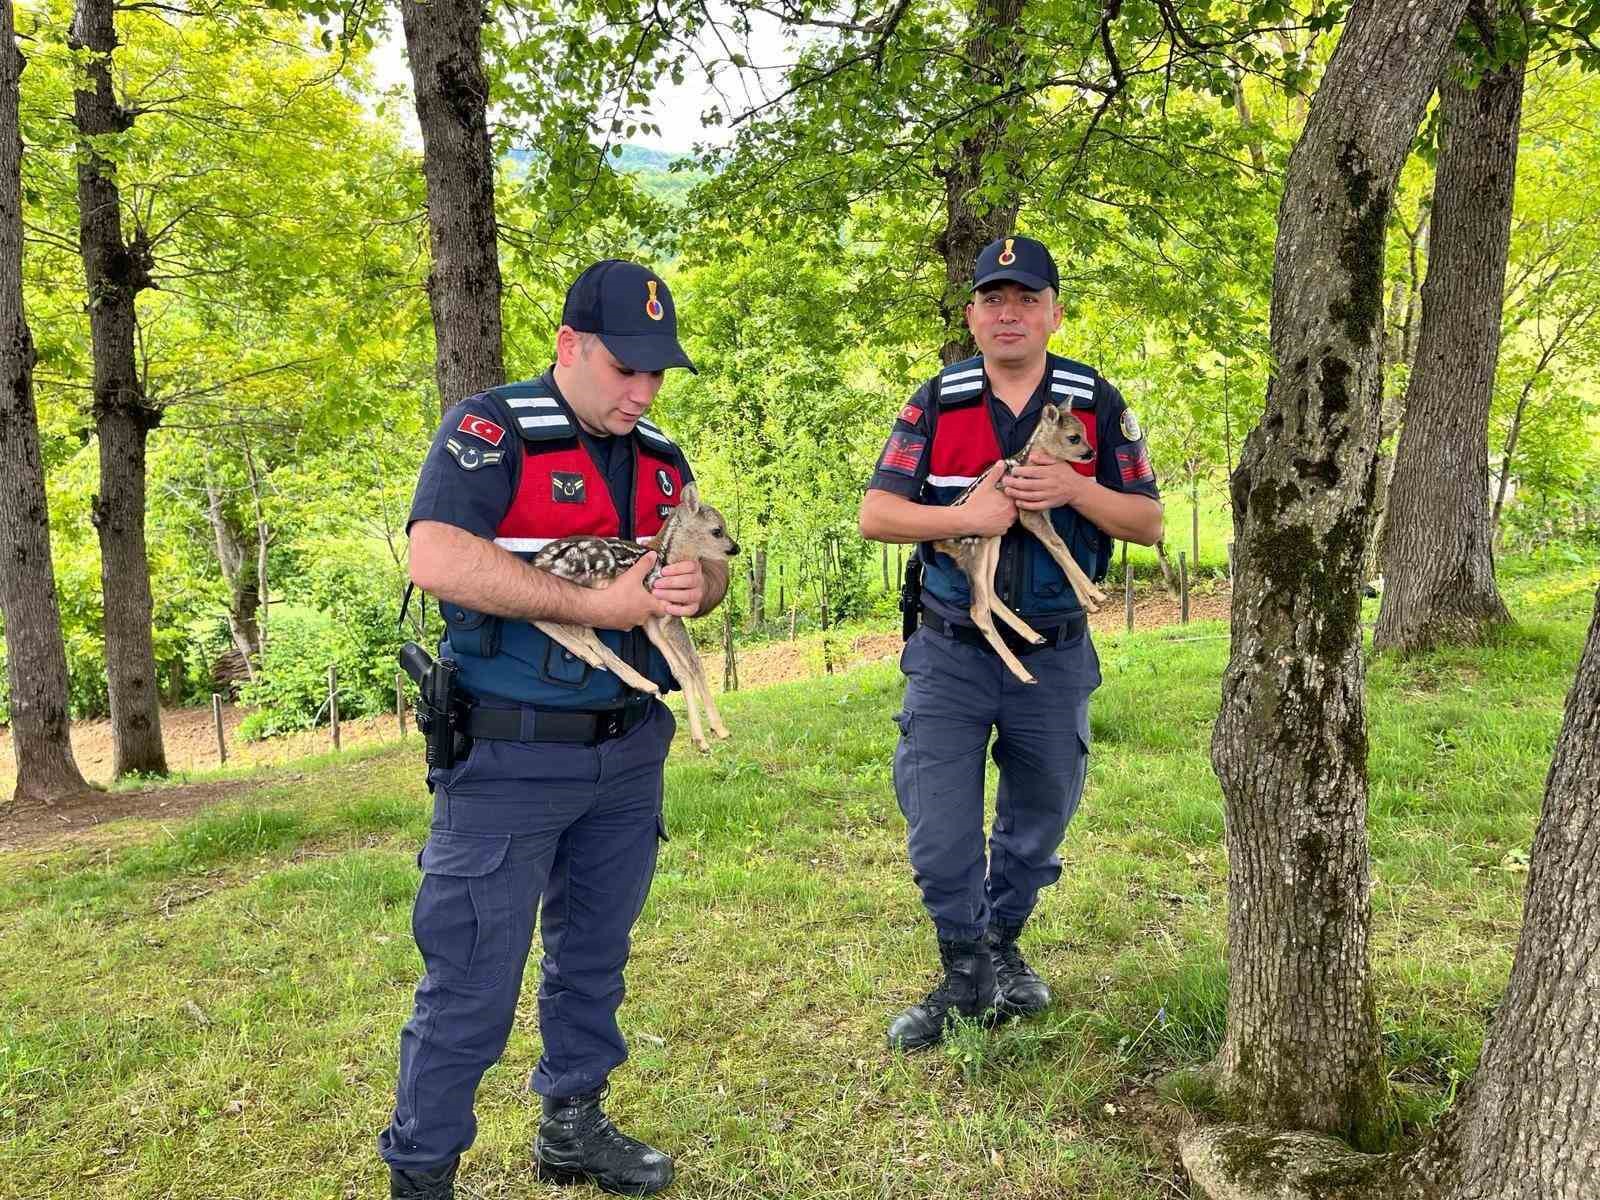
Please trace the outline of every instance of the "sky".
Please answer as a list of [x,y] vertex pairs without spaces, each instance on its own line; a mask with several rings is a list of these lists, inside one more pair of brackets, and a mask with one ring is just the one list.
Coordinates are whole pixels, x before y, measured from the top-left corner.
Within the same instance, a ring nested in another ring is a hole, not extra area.
[[[628,140],[632,144],[675,153],[687,153],[696,142],[724,145],[733,139],[735,132],[726,125],[703,126],[700,116],[719,100],[703,73],[696,70],[687,74],[683,85],[658,87],[653,95],[652,120],[661,127],[660,135],[639,133]],[[380,89],[398,86],[410,97],[411,81],[404,51],[404,38],[397,20],[390,31],[380,38],[371,56],[375,82]],[[785,44],[777,22],[758,27],[752,39],[752,50],[758,63],[788,62],[793,52]],[[421,145],[412,106],[399,106],[407,135],[413,144]]]

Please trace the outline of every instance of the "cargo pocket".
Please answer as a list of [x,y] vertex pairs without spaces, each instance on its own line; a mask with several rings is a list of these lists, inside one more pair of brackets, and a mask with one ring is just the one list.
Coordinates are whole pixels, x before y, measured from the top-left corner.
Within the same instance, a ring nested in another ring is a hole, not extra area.
[[902,711],[895,714],[893,718],[900,732],[893,758],[893,782],[898,804],[907,822],[912,824],[916,819],[920,808],[914,737],[914,717],[910,711]]
[[470,988],[490,988],[501,982],[508,968],[512,935],[511,870],[506,861],[511,840],[511,834],[476,834],[434,829],[418,860],[424,876],[414,912],[413,933],[429,974],[446,983]]

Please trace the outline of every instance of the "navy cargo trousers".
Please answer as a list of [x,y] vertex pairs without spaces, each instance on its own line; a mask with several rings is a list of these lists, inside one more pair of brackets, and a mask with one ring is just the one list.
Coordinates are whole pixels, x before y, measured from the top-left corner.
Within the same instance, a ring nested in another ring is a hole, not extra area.
[[529,1084],[537,1094],[559,1098],[595,1091],[627,1056],[617,1020],[632,932],[653,878],[662,823],[662,769],[675,727],[671,712],[657,701],[648,718],[623,736],[594,745],[477,740],[464,762],[434,774],[435,813],[429,838],[418,859],[423,875],[413,914],[413,933],[427,970],[416,990],[413,1015],[402,1031],[396,1102],[390,1127],[379,1137],[380,1154],[392,1167],[426,1170],[447,1164],[471,1145],[477,1132],[472,1103],[480,1079],[507,1046],[537,915],[545,951],[538,1000],[543,1053]]
[[[894,717],[901,731],[893,762],[897,800],[907,822],[909,856],[923,902],[942,940],[977,940],[991,921],[1020,927],[1033,912],[1040,889],[1057,881],[1062,867],[1057,851],[1083,791],[1089,746],[1088,700],[1101,679],[1098,658],[1087,631],[1064,644],[1032,650],[1022,661],[1039,682],[1031,685],[1020,682],[987,646],[957,640],[922,626],[906,642],[900,662],[906,681],[903,710]],[[999,771],[995,819],[985,847],[985,753],[992,730],[996,732],[992,754]]]

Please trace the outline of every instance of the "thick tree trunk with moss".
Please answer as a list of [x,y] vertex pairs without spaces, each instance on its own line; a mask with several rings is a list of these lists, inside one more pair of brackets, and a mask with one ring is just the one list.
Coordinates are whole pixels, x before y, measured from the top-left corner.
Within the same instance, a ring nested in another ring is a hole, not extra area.
[[488,80],[482,63],[481,30],[487,14],[483,0],[437,0],[431,4],[403,0],[401,12],[423,149],[432,266],[427,285],[436,338],[436,376],[443,411],[469,395],[504,382],[501,300],[502,283],[498,260],[494,192],[494,170],[486,119]]
[[[983,162],[1004,145],[1012,100],[993,103],[980,125],[962,140],[950,165],[941,172],[945,184],[946,226],[935,243],[945,265],[945,289],[940,308],[946,333],[940,359],[947,364],[972,356],[977,350],[965,323],[964,308],[971,291],[972,270],[981,247],[1012,231],[1021,201],[1013,194],[997,205],[977,195],[982,186],[993,181]],[[979,0],[967,55],[975,73],[985,72],[995,80],[995,92],[1008,87],[1023,57],[1019,25],[1026,0]]]
[[1509,984],[1501,1000],[1476,1074],[1459,1103],[1419,1148],[1404,1155],[1360,1155],[1329,1139],[1268,1129],[1231,1126],[1199,1130],[1183,1137],[1182,1153],[1197,1195],[1213,1200],[1593,1200],[1600,1177],[1600,598],[1599,594],[1549,773],[1541,816],[1531,852],[1522,931]]
[[19,105],[19,79],[24,61],[15,43],[12,5],[0,5],[0,563],[0,613],[5,625],[11,727],[17,774],[15,800],[52,803],[90,791],[75,762],[69,738],[68,677],[51,553],[45,483],[33,386],[34,349],[23,305]]
[[[1511,619],[1496,587],[1488,481],[1487,432],[1497,362],[1526,59],[1521,56],[1482,76],[1474,88],[1464,76],[1474,68],[1470,57],[1458,55],[1440,84],[1440,143],[1433,203],[1430,257],[1423,293],[1420,340],[1391,482],[1382,556],[1385,584],[1373,645],[1409,653],[1439,645],[1480,642],[1490,629]],[[1522,21],[1518,8],[1492,0],[1473,0],[1468,26],[1492,50],[1501,25]]]
[[1366,739],[1359,616],[1361,577],[1375,473],[1381,383],[1384,232],[1395,182],[1467,0],[1463,0],[1363,0],[1354,6],[1291,158],[1279,218],[1271,313],[1272,378],[1261,423],[1249,436],[1233,481],[1236,566],[1230,658],[1213,743],[1213,762],[1225,794],[1229,859],[1229,1013],[1215,1074],[1234,1111],[1270,1125],[1333,1133],[1368,1147],[1383,1133],[1386,1094],[1368,962],[1370,907],[1366,827]]
[[152,632],[153,611],[145,537],[145,466],[147,433],[159,423],[160,412],[147,401],[135,360],[136,293],[152,285],[150,248],[142,235],[123,241],[119,191],[112,169],[93,142],[130,129],[133,117],[114,98],[110,60],[116,45],[113,0],[79,0],[68,41],[74,50],[90,52],[74,97],[76,127],[83,141],[78,167],[81,254],[85,270],[93,356],[93,406],[100,456],[100,490],[91,510],[100,541],[104,629],[116,776],[166,773]]

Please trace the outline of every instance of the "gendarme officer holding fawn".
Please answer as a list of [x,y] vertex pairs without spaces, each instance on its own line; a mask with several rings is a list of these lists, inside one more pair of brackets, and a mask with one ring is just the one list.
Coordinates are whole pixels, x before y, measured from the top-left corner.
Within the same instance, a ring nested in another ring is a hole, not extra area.
[[[1057,267],[1045,246],[1027,237],[992,242],[978,255],[966,321],[981,355],[948,366],[919,389],[898,415],[861,506],[860,531],[871,540],[922,544],[908,574],[909,598],[921,613],[900,660],[907,682],[893,771],[897,799],[907,821],[909,858],[938,939],[944,977],[926,997],[892,1019],[890,1045],[912,1050],[937,1043],[954,1014],[977,1020],[1039,1012],[1051,1002],[1048,987],[1023,958],[1016,944],[1042,890],[1060,877],[1059,845],[1082,794],[1089,743],[1088,701],[1101,676],[1084,611],[1062,571],[1038,540],[1015,524],[1018,509],[1044,511],[1089,579],[1104,578],[1114,537],[1151,545],[1162,535],[1162,510],[1141,430],[1116,389],[1088,365],[1048,353],[1048,342],[1062,320]],[[1027,685],[1010,672],[971,623],[969,582],[951,559],[931,547],[938,539],[1002,535],[995,593],[1046,640],[1036,648],[1006,629],[1002,636],[1039,682]],[[1089,462],[1059,462],[1038,452],[994,487],[1002,459],[1020,453],[1038,426],[1045,404],[1069,405],[1095,454]],[[992,730],[999,777],[995,821],[984,842],[984,762]]]
[[627,1056],[615,1015],[622,998],[630,935],[652,882],[662,823],[663,766],[675,726],[666,705],[581,662],[530,622],[540,619],[593,627],[611,650],[665,691],[674,683],[666,662],[638,628],[650,617],[699,615],[715,606],[727,588],[726,564],[692,560],[666,565],[651,590],[643,584],[657,557],[649,552],[608,588],[589,591],[526,563],[553,538],[589,534],[642,540],[658,531],[693,477],[677,445],[645,417],[669,367],[693,367],[678,342],[672,296],[658,275],[633,263],[609,259],[584,271],[567,295],[552,368],[536,380],[496,387],[450,410],[423,465],[409,520],[411,578],[438,598],[447,629],[439,654],[465,701],[458,716],[471,750],[435,763],[428,777],[436,802],[412,924],[426,969],[402,1036],[394,1117],[379,1141],[397,1199],[451,1200],[459,1158],[475,1138],[473,1101],[480,1079],[507,1046],[537,915],[545,953],[537,1002],[544,1050],[530,1083],[543,1105],[532,1165],[557,1183],[587,1179],[610,1191],[641,1196],[664,1188],[674,1174],[670,1157],[618,1131],[600,1107],[608,1076]]

